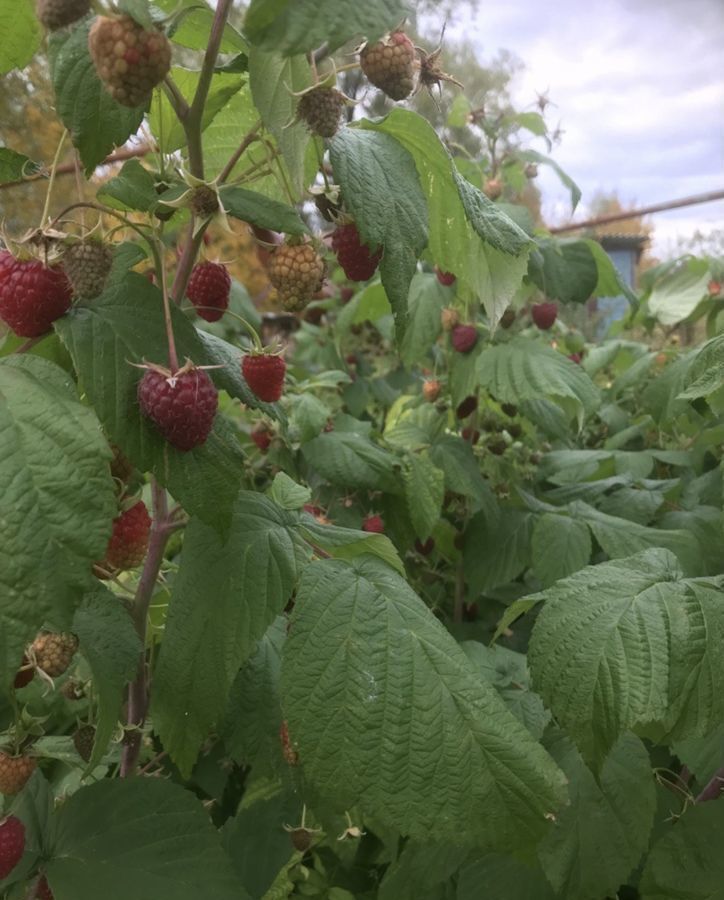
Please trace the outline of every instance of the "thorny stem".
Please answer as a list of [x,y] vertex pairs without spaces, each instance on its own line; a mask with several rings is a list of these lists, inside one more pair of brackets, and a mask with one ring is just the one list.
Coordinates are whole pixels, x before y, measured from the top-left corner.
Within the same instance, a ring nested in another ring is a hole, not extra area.
[[141,730],[147,711],[148,698],[145,649],[148,611],[160,570],[168,537],[177,526],[169,518],[166,491],[153,478],[151,484],[153,503],[153,520],[151,528],[148,551],[133,603],[132,611],[135,627],[141,643],[141,651],[137,676],[128,691],[127,723],[132,729],[123,748],[121,764],[121,777],[127,777],[135,773],[141,746]]
[[65,128],[61,135],[56,151],[53,162],[46,194],[44,206],[40,222],[41,229],[48,217],[51,198],[61,153],[68,132]]
[[157,273],[159,277],[162,292],[165,324],[168,347],[169,366],[172,373],[178,372],[179,366],[172,321],[166,272],[161,255],[155,253]]

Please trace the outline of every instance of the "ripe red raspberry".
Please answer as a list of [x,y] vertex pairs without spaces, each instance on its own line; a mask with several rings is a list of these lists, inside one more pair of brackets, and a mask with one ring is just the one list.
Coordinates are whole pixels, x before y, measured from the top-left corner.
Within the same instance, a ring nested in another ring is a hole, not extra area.
[[35,893],[36,900],[54,900],[54,896],[51,890],[46,877],[43,875],[40,880],[36,889],[36,895]]
[[445,272],[441,270],[435,265],[435,273],[438,281],[441,285],[446,286],[450,286],[455,283],[456,277],[453,273]]
[[365,44],[360,53],[360,66],[369,81],[393,100],[403,100],[411,94],[414,88],[416,61],[416,53],[412,41],[402,31],[395,31],[385,39],[371,44]]
[[218,403],[218,394],[208,374],[202,369],[184,367],[173,375],[161,369],[151,368],[146,371],[138,386],[138,398],[142,413],[152,420],[166,440],[178,450],[188,451],[204,443],[212,429]]
[[86,724],[78,728],[73,735],[73,743],[77,752],[84,761],[88,762],[92,755],[96,734],[96,730],[94,726]]
[[100,295],[103,291],[113,263],[113,251],[108,245],[96,240],[87,240],[70,245],[63,255],[63,267],[70,282],[75,296],[91,299]]
[[283,391],[286,363],[281,356],[269,354],[252,354],[242,357],[242,374],[252,392],[261,400],[267,402],[276,402],[281,398]]
[[37,17],[47,30],[54,31],[72,24],[90,12],[91,0],[37,0],[36,7]]
[[79,646],[78,638],[72,633],[57,633],[47,632],[39,634],[29,648],[29,657],[37,668],[52,678],[60,676],[67,671]]
[[322,86],[318,86],[300,96],[297,111],[297,118],[305,122],[312,134],[331,139],[337,131],[345,101],[343,94],[334,88]]
[[192,270],[187,289],[187,295],[197,310],[198,315],[207,321],[212,322],[219,320],[228,307],[231,284],[231,278],[225,266],[219,263],[204,261],[196,264]]
[[373,252],[368,246],[362,243],[356,225],[352,223],[340,224],[332,234],[331,245],[339,263],[344,271],[347,278],[353,281],[366,281],[371,278],[376,270],[382,255],[381,247]]
[[33,757],[23,755],[13,756],[4,752],[0,752],[0,794],[6,795],[13,795],[20,792],[37,767],[37,760]]
[[577,364],[582,364],[582,353],[573,353],[568,355],[568,359],[572,361]]
[[271,444],[273,436],[273,434],[265,424],[259,424],[252,430],[250,435],[252,440],[262,452],[266,452]]
[[302,309],[317,291],[321,289],[325,275],[325,264],[311,244],[305,244],[281,244],[272,251],[269,263],[269,277],[272,284],[276,289],[284,309],[290,311],[297,311]]
[[456,410],[456,416],[460,419],[466,418],[472,414],[478,407],[478,398],[474,395],[470,395],[463,400],[458,406]]
[[126,570],[136,568],[142,564],[147,553],[151,523],[151,518],[143,501],[139,501],[125,510],[113,521],[112,534],[108,544],[105,558],[101,566],[105,570]]
[[534,305],[531,312],[533,321],[538,328],[542,330],[549,330],[556,321],[558,308],[556,302],[547,302]]
[[0,317],[18,336],[30,338],[46,334],[53,322],[64,314],[70,306],[72,297],[72,288],[61,266],[46,266],[38,260],[17,258],[7,251],[0,251]]
[[0,820],[0,880],[5,879],[15,867],[22,857],[25,849],[25,828],[22,822],[16,816],[10,816]]
[[169,71],[171,59],[171,46],[165,35],[157,29],[146,30],[127,14],[115,17],[97,16],[89,34],[89,50],[99,78],[116,102],[124,106],[133,108],[146,104],[154,87],[161,83]]
[[384,533],[385,527],[382,517],[378,515],[368,515],[365,519],[362,525],[362,530],[371,533],[377,533],[381,534]]
[[422,390],[423,396],[425,400],[432,403],[436,401],[441,391],[441,383],[437,380],[428,380],[423,383]]
[[466,324],[455,325],[451,332],[451,342],[454,350],[460,353],[468,353],[473,349],[477,342],[478,338],[477,330],[474,325]]

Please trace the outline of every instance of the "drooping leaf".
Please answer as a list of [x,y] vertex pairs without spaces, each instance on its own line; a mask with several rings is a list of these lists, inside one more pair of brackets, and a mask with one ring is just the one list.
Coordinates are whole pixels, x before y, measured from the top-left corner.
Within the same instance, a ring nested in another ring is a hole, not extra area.
[[49,45],[52,78],[56,96],[56,110],[80,155],[87,176],[91,173],[115,147],[122,146],[130,136],[138,131],[144,116],[144,107],[130,108],[119,105],[105,88],[98,77],[88,50],[89,21],[82,21],[72,28],[51,34]]
[[108,900],[126,900],[131,896],[139,900],[196,900],[202,892],[219,900],[248,900],[204,808],[193,794],[164,779],[137,778],[104,780],[78,790],[62,807],[53,855],[47,866],[48,883],[57,900],[97,900],[100,892]]
[[656,317],[661,324],[667,326],[674,325],[690,316],[708,293],[707,287],[711,278],[706,262],[702,260],[692,260],[671,273],[667,273],[657,281],[648,299],[648,308],[651,314]]
[[131,159],[125,163],[118,174],[102,184],[97,194],[98,199],[107,205],[119,210],[133,210],[148,211],[157,203],[158,198],[153,177],[149,171],[145,169],[139,160]]
[[229,689],[241,665],[249,658],[256,644],[289,600],[306,552],[296,531],[298,516],[277,506],[261,494],[241,491],[236,502],[228,539],[222,542],[217,533],[197,520],[192,520],[185,537],[180,570],[173,587],[160,657],[155,675],[152,707],[154,722],[166,748],[183,773],[189,773],[207,733],[223,714]]
[[306,53],[326,43],[331,53],[352,38],[366,38],[372,42],[400,23],[408,12],[404,0],[368,0],[364,4],[352,0],[263,0],[252,0],[244,22],[244,31],[252,43],[264,49],[279,51],[288,56]]
[[80,403],[71,380],[63,370],[42,358],[25,355],[0,361],[0,686],[5,689],[19,664],[25,646],[45,620],[66,629],[85,589],[92,583],[91,565],[104,555],[116,509],[115,493],[108,464],[111,454],[93,412]]
[[313,548],[320,547],[331,556],[338,559],[352,560],[365,555],[376,556],[400,574],[404,575],[404,565],[392,541],[384,534],[366,532],[329,524],[321,524],[310,516],[303,516],[300,532]]
[[79,638],[81,652],[89,663],[93,676],[93,689],[98,701],[98,714],[93,752],[88,764],[89,771],[100,761],[106,751],[119,719],[124,696],[124,688],[137,674],[141,650],[141,643],[128,612],[119,599],[103,588],[88,596],[76,612],[73,622],[73,631]]
[[40,166],[31,160],[25,155],[6,147],[0,147],[0,184],[7,184],[17,182],[30,175],[34,174],[40,170]]
[[614,896],[621,884],[625,883],[647,848],[656,806],[655,788],[648,753],[640,740],[631,734],[622,736],[606,759],[598,780],[587,767],[572,742],[561,731],[553,730],[544,741],[544,745],[565,773],[569,784],[570,805],[563,808],[558,815],[555,827],[545,836],[537,852],[545,873],[561,900],[599,900],[604,896]]
[[223,204],[228,214],[242,221],[275,231],[295,235],[307,233],[308,229],[295,209],[285,204],[270,199],[258,193],[239,187],[229,186],[221,189],[220,196]]
[[536,251],[531,255],[529,273],[535,283],[548,298],[559,300],[565,303],[585,303],[595,291],[599,278],[597,263],[587,242],[582,240],[563,241],[546,239],[540,239]]
[[418,259],[427,242],[427,207],[413,158],[408,151],[390,135],[354,128],[342,128],[330,143],[330,156],[336,179],[340,186],[346,207],[353,216],[362,240],[371,247],[384,247],[380,270],[383,284],[395,315],[398,339],[404,339],[408,310],[408,294]]
[[413,276],[408,297],[408,323],[404,338],[400,347],[400,357],[408,368],[428,358],[441,331],[441,322],[440,315],[443,308],[449,300],[449,294],[433,274],[418,273]]
[[521,282],[527,268],[527,260],[531,242],[525,233],[459,175],[452,159],[430,124],[420,116],[410,111],[397,108],[379,122],[363,120],[360,124],[363,128],[383,132],[395,138],[414,158],[423,192],[427,200],[429,224],[429,253],[436,264],[444,271],[453,273],[472,296],[481,299],[492,325],[496,325]]
[[[330,559],[311,564],[303,574],[283,655],[282,678],[283,711],[307,778],[341,810],[356,805],[403,833],[426,841],[439,836],[479,844],[523,845],[545,831],[545,818],[563,799],[563,784],[559,772],[527,732],[506,709],[493,688],[476,674],[464,653],[404,581],[379,561],[367,558],[351,565]],[[384,741],[371,737],[384,732]]]
[[718,649],[724,639],[724,610],[715,580],[685,581],[675,558],[669,551],[653,548],[623,559],[585,568],[526,602],[544,601],[532,634],[529,653],[533,684],[587,760],[599,767],[624,731],[657,727],[660,733],[681,737],[694,734],[705,735],[724,715],[724,663]]
[[474,595],[515,580],[531,562],[531,536],[534,520],[530,513],[514,509],[501,509],[499,514],[491,517],[486,511],[480,512],[471,519],[466,530],[463,555],[465,579]]

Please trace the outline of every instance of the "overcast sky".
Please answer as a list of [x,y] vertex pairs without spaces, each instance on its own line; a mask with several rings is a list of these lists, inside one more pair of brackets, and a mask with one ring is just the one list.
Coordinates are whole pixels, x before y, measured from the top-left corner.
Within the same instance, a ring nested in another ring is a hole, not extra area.
[[[544,5],[536,0],[507,0],[495,3],[482,0],[471,24],[470,15],[457,14],[449,28],[475,35],[481,61],[488,64],[501,47],[513,51],[526,65],[514,84],[514,99],[522,108],[531,105],[537,91],[547,91],[557,106],[549,110],[553,126],[559,119],[566,134],[552,155],[579,184],[584,198],[575,218],[586,216],[586,203],[597,190],[616,190],[623,202],[645,205],[724,188],[724,0],[555,0]],[[654,251],[663,256],[678,236],[724,226],[723,201],[655,215]],[[551,174],[541,176],[545,213],[549,224],[567,220],[567,197]]]

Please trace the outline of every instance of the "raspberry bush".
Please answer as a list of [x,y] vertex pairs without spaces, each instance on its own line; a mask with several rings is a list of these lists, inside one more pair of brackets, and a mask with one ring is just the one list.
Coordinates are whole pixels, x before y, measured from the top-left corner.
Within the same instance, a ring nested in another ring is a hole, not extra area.
[[[649,270],[635,295],[594,240],[551,236],[527,206],[540,166],[552,166],[578,203],[577,185],[540,150],[553,145],[542,99],[536,112],[471,103],[439,47],[418,47],[399,0],[253,0],[243,12],[232,3],[38,1],[2,5],[1,71],[46,55],[64,132],[55,160],[29,160],[21,147],[0,147],[2,189],[28,178],[47,178],[46,208],[3,238],[0,265],[0,891],[7,898],[180,900],[313,897],[334,900],[701,898],[718,896],[724,876],[718,842],[724,823],[724,627],[722,503],[722,260],[689,258]],[[265,285],[253,303],[224,241],[230,233],[252,239]],[[630,312],[607,333],[590,314],[591,297],[627,296]],[[60,209],[52,193],[66,158],[78,161],[79,200]],[[701,346],[681,346],[678,324],[708,332]],[[421,113],[427,91],[442,99],[436,128]]]

